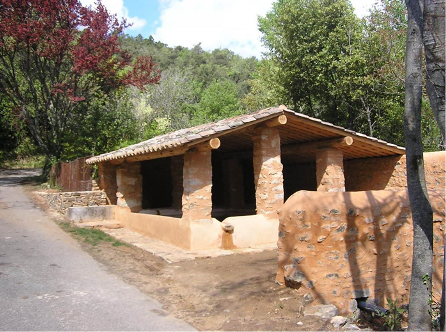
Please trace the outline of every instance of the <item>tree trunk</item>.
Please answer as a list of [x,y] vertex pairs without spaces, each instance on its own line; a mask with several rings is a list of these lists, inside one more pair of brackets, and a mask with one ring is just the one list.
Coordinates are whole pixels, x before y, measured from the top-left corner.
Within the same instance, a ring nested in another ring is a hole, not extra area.
[[423,20],[423,38],[427,73],[426,88],[430,103],[438,125],[440,129],[443,140],[443,144],[445,144],[445,0],[425,0],[425,4]]
[[[425,54],[427,74],[426,83],[426,89],[435,118],[441,132],[444,147],[446,142],[445,139],[445,0],[425,0],[424,17],[423,38]],[[445,330],[445,301],[446,291],[445,287],[446,267],[446,245],[444,251],[444,268],[440,316],[440,326],[441,330]]]
[[433,241],[433,215],[426,188],[424,173],[423,148],[421,137],[421,104],[423,77],[422,70],[422,60],[423,42],[422,38],[423,26],[423,0],[405,0],[408,11],[408,26],[406,48],[405,102],[404,119],[404,125],[407,163],[407,178],[409,197],[412,213],[414,233],[412,270],[409,309],[409,330],[431,330],[431,323],[429,299],[431,293]]

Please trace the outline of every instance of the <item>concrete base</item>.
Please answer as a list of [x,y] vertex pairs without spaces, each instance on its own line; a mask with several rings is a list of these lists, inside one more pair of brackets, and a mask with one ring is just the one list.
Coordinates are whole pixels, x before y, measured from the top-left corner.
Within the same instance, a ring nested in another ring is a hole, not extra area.
[[222,225],[231,225],[235,228],[232,234],[232,242],[234,247],[239,248],[247,248],[259,245],[277,243],[278,235],[279,219],[268,219],[262,215],[252,215],[248,216],[227,217],[222,223]]
[[[127,229],[176,246],[188,250],[231,249],[249,248],[254,246],[263,245],[269,245],[277,243],[278,235],[278,219],[268,219],[261,215],[254,215],[228,218],[223,222],[213,219],[208,222],[187,221],[183,219],[159,215],[140,213],[133,213],[125,209],[117,207],[116,212],[116,220],[121,223]],[[227,225],[232,225],[232,231],[227,233],[224,229]]]
[[102,206],[78,207],[72,207],[68,208],[67,213],[67,217],[70,221],[75,222],[94,221],[111,220],[115,219],[115,210],[116,206],[112,205]]

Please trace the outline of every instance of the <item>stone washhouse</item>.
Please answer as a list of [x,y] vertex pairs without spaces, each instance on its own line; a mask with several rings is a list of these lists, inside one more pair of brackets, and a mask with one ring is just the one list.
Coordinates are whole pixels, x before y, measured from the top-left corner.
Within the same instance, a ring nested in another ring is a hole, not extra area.
[[339,192],[386,189],[390,186],[405,187],[404,148],[301,114],[280,106],[162,135],[122,149],[92,157],[87,160],[87,164],[99,164],[99,186],[105,192],[108,203],[115,206],[115,219],[130,229],[188,250],[199,250],[217,248],[245,248],[253,246],[276,243],[278,239],[279,211],[285,200],[297,191]]

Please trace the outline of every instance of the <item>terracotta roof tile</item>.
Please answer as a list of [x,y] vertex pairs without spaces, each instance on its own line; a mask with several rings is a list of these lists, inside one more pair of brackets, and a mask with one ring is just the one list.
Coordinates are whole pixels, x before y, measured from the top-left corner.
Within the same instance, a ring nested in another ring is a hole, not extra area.
[[126,157],[152,153],[169,149],[195,145],[200,143],[209,138],[221,136],[228,132],[266,121],[270,118],[283,114],[311,121],[311,122],[324,125],[328,131],[335,131],[340,135],[345,135],[350,134],[354,136],[364,138],[375,142],[382,143],[382,148],[394,151],[400,151],[404,154],[404,148],[355,132],[309,116],[289,110],[283,106],[269,108],[255,112],[251,114],[245,114],[222,120],[213,123],[203,124],[195,127],[183,129],[173,132],[155,137],[145,141],[114,151],[89,158],[86,162],[90,164],[112,160],[127,158]]

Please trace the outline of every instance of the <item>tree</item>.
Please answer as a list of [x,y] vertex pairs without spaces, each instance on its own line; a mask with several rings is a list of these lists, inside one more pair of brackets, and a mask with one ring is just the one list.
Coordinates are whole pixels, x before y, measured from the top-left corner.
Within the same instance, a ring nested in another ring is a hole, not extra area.
[[[423,149],[421,138],[421,107],[423,80],[422,56],[423,52],[423,36],[426,56],[427,74],[427,88],[434,114],[444,111],[444,35],[438,47],[432,47],[436,39],[431,37],[437,30],[429,23],[424,22],[432,18],[432,2],[421,0],[405,0],[408,12],[408,23],[406,47],[405,103],[404,120],[407,166],[407,177],[409,196],[413,219],[414,236],[409,313],[409,330],[431,330],[430,306],[429,299],[431,295],[433,232],[433,215],[427,192],[424,174]],[[442,85],[443,93],[438,96],[434,95]],[[444,34],[444,1],[443,3],[443,30]],[[441,129],[441,120],[439,124],[444,138],[444,125]],[[439,75],[435,71],[440,71],[443,65],[443,73]],[[442,54],[442,59],[438,59],[437,56]]]
[[287,91],[283,87],[282,85],[278,84],[278,80],[279,68],[276,63],[270,60],[263,59],[258,65],[253,79],[249,81],[251,87],[250,92],[246,94],[242,100],[242,102],[248,110],[252,112],[257,110],[262,109],[276,105],[282,105],[280,104],[288,105],[290,102]]
[[[383,0],[377,3],[367,18],[364,53],[371,72],[364,79],[366,83],[363,90],[367,92],[364,97],[368,103],[366,109],[372,109],[369,119],[373,127],[369,134],[399,144],[404,145],[404,132],[399,129],[403,127],[403,119],[401,115],[404,109],[404,92],[405,56],[407,25],[407,10],[405,4],[398,0]],[[436,151],[442,147],[442,140],[440,132],[436,124],[425,91],[422,96],[421,126],[424,151]]]
[[361,101],[357,94],[361,87],[365,75],[364,70],[368,68],[365,59],[361,54],[362,27],[358,18],[354,15],[352,5],[346,0],[284,0],[273,3],[273,10],[264,17],[259,18],[259,28],[263,35],[262,39],[268,50],[266,56],[275,62],[279,70],[276,78],[278,83],[282,85],[292,103],[295,110],[356,130],[358,111],[361,107]]
[[154,111],[150,116],[152,119],[157,118],[165,118],[168,124],[165,129],[168,131],[176,130],[188,127],[190,124],[190,117],[186,109],[189,104],[196,102],[196,96],[194,96],[193,82],[187,73],[178,69],[167,69],[161,73],[161,79],[159,84],[148,89],[148,94],[147,98],[148,102]]
[[134,85],[142,89],[145,85],[158,82],[159,76],[150,57],[141,57],[132,62],[130,55],[120,49],[118,38],[126,24],[109,15],[104,6],[99,2],[96,9],[83,7],[78,0],[49,0],[44,2],[37,0],[4,0],[0,4],[0,93],[7,98],[13,107],[13,111],[20,115],[36,143],[49,159],[59,159],[67,142],[65,133],[71,129],[75,115],[88,113],[90,104],[103,93],[107,94],[126,85]]
[[[365,19],[359,20],[353,13],[351,5],[346,0],[282,0],[275,3],[272,11],[259,20],[259,28],[263,34],[263,41],[268,50],[265,58],[258,67],[255,79],[250,82],[252,88],[243,101],[250,110],[259,105],[286,104],[298,111],[347,128],[404,146],[403,121],[401,115],[404,109],[404,64],[407,24],[405,4],[399,0],[379,0]],[[442,147],[441,136],[437,127],[433,125],[433,117],[425,93],[423,97],[422,120],[423,144],[426,150],[437,150]]]
[[445,0],[425,0],[423,19],[423,40],[427,75],[426,84],[426,88],[430,103],[443,139],[443,145],[445,142]]
[[[423,39],[426,67],[426,88],[432,110],[441,133],[444,147],[446,143],[445,130],[445,0],[425,0],[423,18]],[[444,264],[441,305],[440,312],[440,329],[444,331],[445,327],[446,305],[445,307],[446,287],[446,245],[444,251]],[[446,230],[445,232],[445,242],[446,240]]]
[[208,87],[202,94],[201,99],[193,113],[193,121],[195,124],[199,124],[218,120],[241,114],[242,108],[238,100],[236,88],[235,84],[229,81],[224,81],[220,82],[215,82]]

